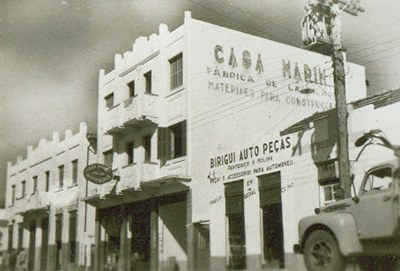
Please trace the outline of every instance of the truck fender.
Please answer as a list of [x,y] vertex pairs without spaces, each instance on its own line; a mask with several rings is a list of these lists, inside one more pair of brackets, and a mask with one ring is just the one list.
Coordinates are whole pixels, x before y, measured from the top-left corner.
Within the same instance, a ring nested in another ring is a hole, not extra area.
[[306,241],[311,232],[315,230],[322,229],[327,231],[331,233],[335,238],[338,243],[341,252],[343,256],[348,256],[352,254],[356,254],[362,252],[362,246],[359,240],[356,222],[352,215],[348,213],[322,213],[317,215],[306,217],[300,220],[299,225],[299,232],[301,251],[303,250]]

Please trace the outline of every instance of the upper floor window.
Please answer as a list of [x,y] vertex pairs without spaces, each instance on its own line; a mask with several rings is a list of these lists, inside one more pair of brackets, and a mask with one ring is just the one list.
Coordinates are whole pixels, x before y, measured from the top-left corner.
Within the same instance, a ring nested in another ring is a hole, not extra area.
[[58,167],[59,173],[59,187],[63,187],[64,183],[64,165],[62,165]]
[[125,146],[126,149],[125,149],[127,156],[127,164],[132,164],[134,161],[134,143],[132,142],[128,142]]
[[151,161],[151,136],[147,136],[143,138],[144,157],[144,161],[149,162],[147,161]]
[[104,98],[105,100],[105,104],[108,109],[112,108],[114,105],[114,93],[112,93],[108,95]]
[[153,72],[149,71],[148,72],[144,74],[145,80],[145,93],[151,93],[152,91],[152,73]]
[[171,90],[172,90],[182,85],[183,83],[183,70],[182,53],[181,53],[176,56],[172,58],[169,60],[170,66],[170,84]]
[[110,150],[103,153],[104,164],[109,167],[112,168],[113,158],[113,150]]
[[50,181],[50,171],[46,171],[45,174],[45,191],[47,192],[49,191]]
[[132,81],[127,84],[129,88],[129,97],[134,97],[136,95],[135,90],[135,82],[134,80]]
[[186,155],[186,121],[183,121],[167,128],[159,128],[158,133],[158,158],[161,160],[162,164],[167,160],[178,158]]
[[76,159],[71,162],[72,166],[72,183],[75,184],[77,183],[78,177],[78,160]]
[[33,179],[33,189],[32,194],[35,194],[36,193],[38,189],[37,190],[38,186],[38,176],[35,176],[31,179]]
[[11,206],[13,206],[15,202],[15,198],[16,194],[15,195],[16,190],[16,186],[14,185],[12,185],[11,188],[12,192],[11,190]]
[[21,184],[21,198],[24,198],[25,197],[26,189],[26,181],[22,181]]

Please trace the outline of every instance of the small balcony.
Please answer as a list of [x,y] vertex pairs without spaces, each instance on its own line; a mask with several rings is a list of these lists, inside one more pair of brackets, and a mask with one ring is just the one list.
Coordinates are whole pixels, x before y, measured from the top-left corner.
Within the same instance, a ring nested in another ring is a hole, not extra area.
[[42,213],[46,213],[49,211],[50,203],[50,196],[49,192],[37,192],[33,194],[28,196],[27,196],[25,200],[19,200],[17,205],[16,206],[17,208],[16,213],[19,213],[23,215],[37,215]]
[[153,180],[159,178],[159,167],[158,163],[148,163],[144,163],[127,165],[117,170],[120,178],[117,184],[117,193],[122,193],[128,190],[135,190],[139,189],[141,183]]
[[108,134],[118,133],[125,129],[125,127],[130,126],[134,126],[141,125],[147,122],[157,123],[158,115],[158,107],[157,109],[158,96],[153,94],[144,93],[127,99],[121,103],[108,110],[106,120],[105,128]]

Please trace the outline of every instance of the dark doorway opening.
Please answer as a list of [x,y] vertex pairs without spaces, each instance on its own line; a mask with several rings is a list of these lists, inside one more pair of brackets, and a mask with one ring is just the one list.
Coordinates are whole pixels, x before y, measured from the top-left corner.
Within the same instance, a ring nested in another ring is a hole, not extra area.
[[226,210],[226,214],[228,230],[228,268],[232,270],[241,270],[246,268],[246,250],[245,243],[246,245],[245,230],[244,207],[243,185],[243,181],[242,180],[229,183],[225,184]]
[[210,235],[209,224],[201,223],[195,223],[194,226],[194,245],[195,249],[194,254],[195,270],[209,270],[210,260]]
[[283,232],[282,206],[281,193],[281,181],[280,172],[276,172],[259,176],[260,206],[262,211],[263,249],[263,260],[266,267],[283,269],[285,266]]
[[132,236],[131,243],[131,249],[132,257],[131,255],[133,270],[150,270],[151,264],[150,260],[151,258],[151,235],[150,216],[150,212],[144,212],[140,213],[132,213],[132,221],[131,232]]

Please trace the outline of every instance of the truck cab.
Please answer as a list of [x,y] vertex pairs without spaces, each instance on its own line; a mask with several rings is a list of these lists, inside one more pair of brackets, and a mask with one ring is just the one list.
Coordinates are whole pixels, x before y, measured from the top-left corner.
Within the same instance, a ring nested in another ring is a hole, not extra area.
[[[295,251],[303,253],[307,269],[313,271],[319,270],[332,271],[344,270],[349,259],[375,259],[389,257],[393,260],[393,265],[383,270],[394,270],[399,267],[397,259],[400,255],[400,195],[399,160],[395,159],[378,164],[367,170],[361,182],[358,193],[351,198],[344,199],[315,210],[315,215],[301,219],[298,226],[299,236],[299,245],[295,246]],[[367,144],[372,144],[376,138],[380,139],[375,130],[373,134],[364,134],[372,140]],[[384,143],[395,150],[395,155],[398,156],[399,147],[391,145],[385,138]],[[352,183],[355,192],[354,183]],[[364,150],[365,146],[360,153]]]

